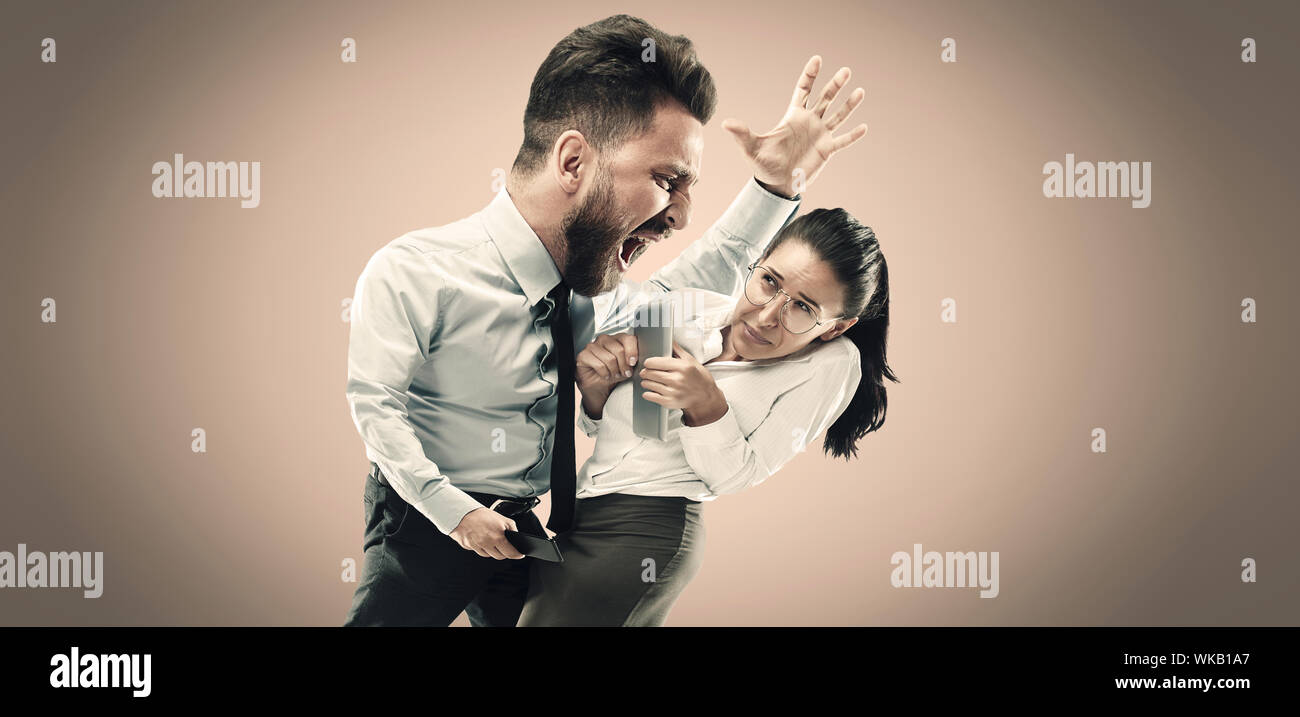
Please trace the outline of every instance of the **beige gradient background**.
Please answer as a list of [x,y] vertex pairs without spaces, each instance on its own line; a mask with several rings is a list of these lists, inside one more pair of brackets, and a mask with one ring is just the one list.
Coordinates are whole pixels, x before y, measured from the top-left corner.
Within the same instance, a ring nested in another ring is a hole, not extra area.
[[[816,445],[760,487],[707,505],[705,567],[671,614],[669,625],[1296,625],[1300,586],[1297,519],[1296,234],[1297,7],[1294,3],[655,2],[651,3],[5,3],[0,30],[4,346],[0,356],[0,549],[105,551],[104,597],[88,601],[76,590],[0,589],[0,625],[339,625],[355,588],[339,579],[343,558],[361,559],[364,454],[344,397],[348,327],[341,309],[370,253],[401,233],[466,217],[491,200],[491,170],[512,164],[530,80],[548,49],[572,28],[623,11],[692,38],[720,88],[720,109],[709,127],[693,228],[642,258],[629,276],[643,280],[713,222],[749,174],[721,119],[736,116],[762,132],[777,122],[805,58],[821,53],[828,70],[850,65],[867,98],[850,123],[868,122],[868,137],[834,160],[805,196],[804,208],[843,206],[877,230],[892,271],[890,361],[903,383],[890,385],[887,424],[863,442],[856,463],[831,462]],[[1080,160],[1152,161],[1152,204],[1042,197],[1042,164],[1071,152]],[[178,152],[195,161],[261,161],[261,207],[241,210],[237,199],[153,199],[151,165]],[[920,542],[927,550],[1000,552],[1000,596],[981,600],[975,589],[893,589],[889,556]],[[340,63],[340,40],[356,37],[359,63]],[[1258,63],[1240,62],[1241,38],[1258,40]],[[57,39],[58,63],[38,61],[44,36]],[[957,39],[958,63],[939,62],[943,37]],[[1258,324],[1240,322],[1242,298],[1258,301]],[[191,428],[207,430],[208,453],[191,453]],[[40,322],[42,298],[57,299],[57,324]],[[940,322],[940,301],[956,299],[958,323]],[[1093,427],[1107,430],[1108,453],[1091,453]],[[1258,583],[1242,584],[1240,562],[1258,561]]]

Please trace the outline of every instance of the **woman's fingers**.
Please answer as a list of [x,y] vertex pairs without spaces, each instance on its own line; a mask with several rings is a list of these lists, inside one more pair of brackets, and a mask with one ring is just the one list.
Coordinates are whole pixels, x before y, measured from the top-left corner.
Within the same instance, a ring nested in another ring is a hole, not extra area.
[[625,359],[627,367],[630,371],[637,364],[637,350],[638,342],[634,335],[625,333],[612,336],[620,345],[621,349],[621,355]]
[[661,396],[668,396],[674,393],[673,388],[660,382],[647,380],[643,378],[641,382],[641,389],[649,391]]
[[[585,350],[576,357],[576,364],[579,369],[587,369],[604,380],[607,370],[603,362],[593,356],[590,351]],[[581,372],[578,377],[582,377]]]
[[624,377],[627,371],[625,359],[621,356],[622,348],[618,341],[607,335],[596,336],[592,345],[601,351],[600,356],[609,366],[611,373],[610,379],[614,376]]
[[630,334],[622,334],[618,335],[600,335],[594,343],[611,355],[615,361],[617,374],[625,378],[630,377],[632,367],[635,363],[636,355],[636,337]]
[[594,343],[589,345],[587,349],[584,353],[587,353],[599,364],[601,373],[605,380],[613,380],[615,376],[622,377],[622,372],[619,368],[617,359],[614,355],[597,344]]
[[676,372],[645,368],[640,371],[640,375],[642,382],[651,381],[667,385],[667,384],[674,383],[677,376]]
[[665,357],[651,357],[646,359],[642,362],[642,366],[646,369],[672,371],[684,369],[688,364],[684,359]]

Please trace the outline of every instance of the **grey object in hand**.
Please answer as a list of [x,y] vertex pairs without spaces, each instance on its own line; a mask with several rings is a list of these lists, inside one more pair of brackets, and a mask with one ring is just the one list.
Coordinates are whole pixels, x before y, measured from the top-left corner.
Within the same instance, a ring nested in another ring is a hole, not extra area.
[[668,408],[647,400],[642,395],[644,391],[641,385],[640,369],[646,359],[654,357],[671,357],[673,342],[673,320],[674,312],[670,304],[666,302],[657,308],[662,310],[647,312],[652,320],[638,321],[633,332],[637,340],[638,366],[633,372],[634,387],[633,394],[633,430],[636,435],[663,441],[666,437],[668,429]]

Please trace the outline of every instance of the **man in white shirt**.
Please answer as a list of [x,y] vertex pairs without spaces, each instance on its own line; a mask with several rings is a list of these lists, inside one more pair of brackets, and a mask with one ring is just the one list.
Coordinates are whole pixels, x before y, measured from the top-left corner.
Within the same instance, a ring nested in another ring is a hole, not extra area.
[[[754,177],[709,232],[639,288],[621,280],[625,270],[650,245],[687,226],[701,157],[703,128],[717,105],[713,83],[687,38],[669,35],[636,18],[621,14],[575,30],[555,46],[535,75],[525,113],[525,138],[505,186],[484,210],[452,224],[410,232],[375,252],[358,280],[351,311],[347,396],[372,467],[365,486],[365,565],[346,625],[447,625],[465,610],[475,626],[515,625],[527,593],[528,561],[508,542],[504,530],[546,535],[530,508],[552,487],[552,529],[563,533],[574,497],[572,355],[599,333],[619,332],[627,305],[641,292],[690,287],[729,293],[737,288],[749,264],[795,212],[798,191],[814,179],[831,155],[865,136],[865,124],[835,138],[833,132],[863,98],[859,88],[833,116],[825,112],[850,75],[843,67],[816,98],[810,96],[821,58],[813,57],[800,77],[785,116],[773,131],[757,136],[735,120],[724,123],[752,163]],[[643,54],[646,39],[654,40],[653,62]]]

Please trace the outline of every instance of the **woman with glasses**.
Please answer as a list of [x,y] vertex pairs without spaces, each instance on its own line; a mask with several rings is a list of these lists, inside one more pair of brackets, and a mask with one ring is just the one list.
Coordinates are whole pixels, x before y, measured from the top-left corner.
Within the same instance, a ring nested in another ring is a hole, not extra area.
[[[556,537],[565,562],[532,561],[529,595],[518,625],[658,626],[700,566],[703,535],[701,503],[762,483],[825,431],[824,451],[834,457],[855,458],[859,439],[883,425],[886,409],[884,378],[897,382],[885,359],[889,311],[888,268],[874,233],[842,209],[816,209],[794,220],[780,231],[751,268],[742,290],[735,298],[707,291],[671,292],[690,312],[674,330],[674,356],[637,361],[635,338],[629,334],[599,336],[577,356],[577,384],[582,396],[578,425],[596,440],[594,452],[577,477],[577,505],[573,529]],[[645,399],[670,409],[666,440],[642,439],[632,429],[632,371],[639,371]]]

